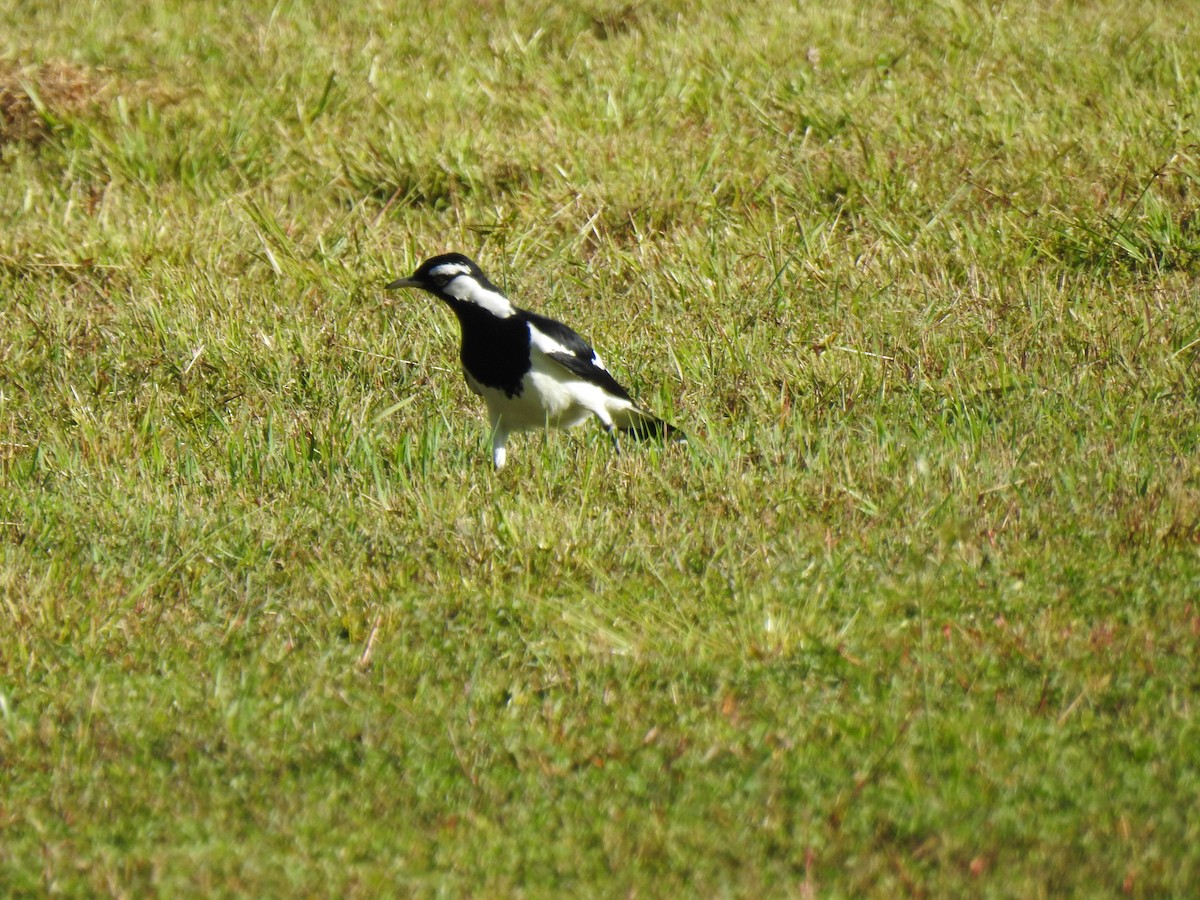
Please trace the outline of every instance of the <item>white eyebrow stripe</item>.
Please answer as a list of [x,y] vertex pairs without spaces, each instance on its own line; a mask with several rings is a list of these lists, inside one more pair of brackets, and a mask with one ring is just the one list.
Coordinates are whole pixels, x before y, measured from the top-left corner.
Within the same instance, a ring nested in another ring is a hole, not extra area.
[[459,263],[446,263],[431,269],[429,274],[443,276],[454,276],[464,274],[468,274],[470,271],[469,267]]

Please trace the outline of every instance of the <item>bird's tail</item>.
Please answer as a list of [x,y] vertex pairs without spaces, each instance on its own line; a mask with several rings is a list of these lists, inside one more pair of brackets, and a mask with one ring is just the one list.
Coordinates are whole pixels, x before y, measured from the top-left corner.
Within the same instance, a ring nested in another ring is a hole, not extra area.
[[630,407],[614,417],[614,423],[621,432],[639,440],[657,439],[674,443],[687,444],[687,436],[681,430],[670,424],[634,407]]

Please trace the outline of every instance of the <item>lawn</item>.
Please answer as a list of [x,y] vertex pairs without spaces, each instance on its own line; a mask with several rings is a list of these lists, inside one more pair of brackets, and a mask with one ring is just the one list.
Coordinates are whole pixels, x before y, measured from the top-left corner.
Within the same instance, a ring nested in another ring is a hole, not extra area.
[[[1200,10],[1176,1],[763,3],[206,3],[12,4],[0,10],[0,894],[84,896],[1195,896],[1200,872]],[[623,385],[692,438],[687,449],[629,443],[618,457],[599,427],[513,437],[507,469],[493,472],[483,408],[459,375],[457,323],[428,296],[382,287],[440,251],[467,252],[520,304],[567,321],[595,344]]]

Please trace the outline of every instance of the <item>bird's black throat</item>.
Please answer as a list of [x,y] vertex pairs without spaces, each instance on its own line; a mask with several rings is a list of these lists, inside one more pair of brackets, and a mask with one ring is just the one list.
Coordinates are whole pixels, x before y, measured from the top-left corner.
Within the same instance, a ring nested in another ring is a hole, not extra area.
[[474,379],[485,386],[501,390],[510,398],[521,395],[524,375],[530,370],[531,360],[528,324],[520,313],[501,318],[473,304],[454,300],[446,300],[459,321],[462,335],[460,357],[465,371]]

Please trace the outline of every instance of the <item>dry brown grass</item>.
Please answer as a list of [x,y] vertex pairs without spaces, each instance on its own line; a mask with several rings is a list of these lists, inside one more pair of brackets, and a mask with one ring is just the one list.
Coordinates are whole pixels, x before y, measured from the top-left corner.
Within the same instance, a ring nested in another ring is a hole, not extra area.
[[94,108],[111,88],[112,78],[107,72],[62,62],[51,62],[34,65],[24,65],[11,61],[0,61],[0,147],[14,143],[36,144],[45,140],[51,132],[54,123]]

